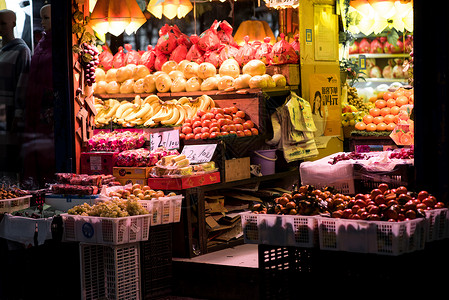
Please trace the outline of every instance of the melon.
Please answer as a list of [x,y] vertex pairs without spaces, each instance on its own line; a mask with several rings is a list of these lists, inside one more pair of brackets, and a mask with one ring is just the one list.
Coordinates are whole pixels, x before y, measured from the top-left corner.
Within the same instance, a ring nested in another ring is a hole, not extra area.
[[265,63],[264,63],[260,60],[256,59],[252,59],[254,60],[251,60],[243,66],[242,71],[243,74],[248,74],[252,76],[260,75],[264,75],[266,72],[266,68]]

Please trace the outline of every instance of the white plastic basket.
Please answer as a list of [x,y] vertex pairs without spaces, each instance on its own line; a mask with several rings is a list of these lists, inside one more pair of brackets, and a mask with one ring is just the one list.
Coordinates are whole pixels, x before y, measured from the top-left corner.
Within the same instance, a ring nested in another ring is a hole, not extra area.
[[426,226],[424,218],[398,222],[356,220],[333,218],[317,217],[320,249],[325,250],[330,250],[363,253],[370,253],[394,256],[423,249],[426,241]]
[[159,197],[158,199],[146,200],[139,200],[139,203],[150,212],[151,218],[151,226],[159,225],[162,224],[175,223],[180,221],[182,203],[183,195],[174,195],[176,196],[164,197]]
[[140,263],[139,258],[140,252],[139,247],[139,243],[135,243],[113,246],[93,245],[80,243],[80,258],[82,299],[89,300],[105,299],[116,300],[137,300],[141,298],[140,293]]
[[63,237],[65,241],[75,241],[93,244],[110,245],[115,245],[148,240],[151,216],[150,214],[117,218],[94,217],[77,215],[61,214],[64,225],[64,233]]
[[45,194],[45,203],[51,206],[56,209],[67,212],[71,208],[77,205],[81,205],[85,203],[91,205],[95,204],[96,200],[99,197],[96,195],[69,195],[49,194]]
[[29,195],[21,197],[0,200],[0,213],[4,213],[8,212],[8,213],[24,209],[30,207],[30,200],[32,197],[32,195]]
[[285,215],[263,214],[256,214],[249,212],[241,214],[242,227],[245,243],[256,244],[264,244],[278,246],[280,246],[314,247],[317,240],[316,236],[317,222],[315,216]]
[[425,211],[427,226],[427,242],[435,241],[444,239],[449,237],[449,208],[442,208],[440,209],[434,209]]

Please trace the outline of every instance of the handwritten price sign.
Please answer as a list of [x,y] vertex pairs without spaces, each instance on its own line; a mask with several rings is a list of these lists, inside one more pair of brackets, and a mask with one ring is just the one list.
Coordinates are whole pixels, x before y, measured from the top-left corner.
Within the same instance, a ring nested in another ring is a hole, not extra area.
[[178,149],[180,144],[179,141],[179,131],[177,130],[168,130],[170,131],[166,131],[154,133],[153,132],[150,136],[150,150],[152,151],[160,147],[164,147],[167,149]]
[[217,144],[205,144],[201,145],[188,145],[184,146],[182,152],[191,163],[200,163],[209,162],[212,158],[216,148]]

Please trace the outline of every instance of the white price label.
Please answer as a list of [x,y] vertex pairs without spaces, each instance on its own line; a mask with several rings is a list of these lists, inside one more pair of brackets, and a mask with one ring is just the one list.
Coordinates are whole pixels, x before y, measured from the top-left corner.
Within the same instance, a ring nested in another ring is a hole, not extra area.
[[186,158],[189,159],[190,163],[200,163],[209,162],[212,158],[216,148],[217,144],[204,144],[200,145],[185,145],[182,151],[182,154],[186,155]]
[[152,151],[160,147],[164,147],[167,149],[178,149],[180,144],[179,141],[179,131],[177,130],[171,130],[167,131],[164,131],[150,134],[150,150]]

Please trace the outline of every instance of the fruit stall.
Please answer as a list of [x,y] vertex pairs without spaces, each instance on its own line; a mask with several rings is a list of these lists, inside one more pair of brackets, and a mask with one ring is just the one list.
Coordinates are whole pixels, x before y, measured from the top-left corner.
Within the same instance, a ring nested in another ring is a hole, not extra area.
[[[80,258],[73,267],[80,274],[78,290],[82,299],[135,299],[168,296],[172,289],[172,257],[190,258],[244,244],[258,244],[259,270],[267,270],[264,280],[267,295],[279,285],[290,293],[292,278],[313,281],[330,268],[343,268],[335,262],[354,254],[362,261],[387,262],[396,267],[413,255],[435,250],[434,245],[449,238],[449,217],[447,203],[430,192],[419,188],[415,180],[414,147],[413,22],[410,18],[410,2],[394,5],[389,20],[377,26],[367,24],[359,1],[305,1],[300,7],[298,1],[283,2],[271,1],[256,5],[264,12],[257,21],[247,15],[238,24],[236,16],[239,1],[208,6],[203,3],[180,1],[175,14],[165,2],[155,1],[72,1],[70,8],[70,77],[72,149],[70,172],[56,172],[48,188],[37,191],[26,191],[16,187],[2,188],[0,235],[8,246],[66,248]],[[227,5],[233,9],[224,19],[205,18],[210,7],[217,11]],[[347,270],[347,280],[370,273],[352,267]],[[128,14],[127,21],[115,24],[114,9],[119,15]],[[346,38],[338,50],[338,29]],[[320,92],[317,110],[315,89]],[[282,281],[273,280],[281,274]]]

